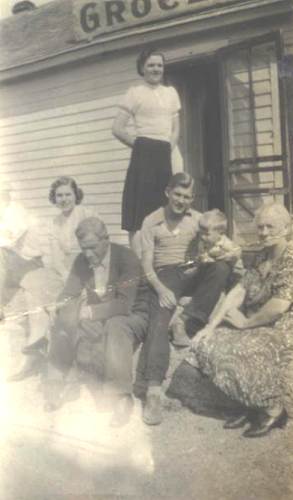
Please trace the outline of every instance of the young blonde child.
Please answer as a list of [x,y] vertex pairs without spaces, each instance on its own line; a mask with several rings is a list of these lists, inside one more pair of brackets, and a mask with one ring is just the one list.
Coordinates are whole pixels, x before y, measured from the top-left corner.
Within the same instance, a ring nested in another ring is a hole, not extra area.
[[[244,271],[241,255],[241,247],[228,238],[226,234],[228,225],[226,215],[217,209],[213,209],[202,214],[199,221],[199,233],[193,249],[192,259],[186,266],[185,273],[193,273],[196,275],[201,266],[217,261],[224,261],[231,266],[231,276],[233,281],[242,276]],[[189,297],[182,297],[171,320],[170,325],[173,337],[173,345],[177,347],[185,347],[190,345],[190,340],[185,331],[185,323],[188,318],[185,311],[185,307],[190,301]]]

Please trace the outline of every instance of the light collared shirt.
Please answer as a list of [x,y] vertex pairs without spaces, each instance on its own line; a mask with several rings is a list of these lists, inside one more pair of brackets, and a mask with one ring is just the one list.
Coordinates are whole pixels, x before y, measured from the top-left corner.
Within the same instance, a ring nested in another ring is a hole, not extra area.
[[95,291],[99,298],[101,298],[105,295],[107,291],[107,287],[109,279],[110,265],[110,245],[109,248],[104,258],[99,266],[93,268],[95,281]]
[[164,207],[161,207],[144,219],[141,232],[142,253],[152,250],[154,258],[153,263],[154,267],[156,268],[168,265],[175,265],[184,263],[190,259],[190,253],[191,245],[197,236],[199,225],[199,219],[202,214],[192,209],[187,210],[174,229],[170,230],[167,224]]
[[53,220],[50,225],[49,234],[49,239],[51,247],[52,261],[53,267],[58,270],[58,261],[61,260],[65,267],[69,272],[75,259],[80,252],[80,247],[75,232],[80,222],[89,217],[100,217],[96,209],[92,207],[89,207],[82,205],[76,205],[70,214],[66,216],[62,213],[58,214]]
[[37,223],[27,211],[20,205],[12,201],[3,209],[0,215],[0,247],[8,248],[16,252],[24,259],[29,260],[38,257],[42,255],[40,234],[37,228]]

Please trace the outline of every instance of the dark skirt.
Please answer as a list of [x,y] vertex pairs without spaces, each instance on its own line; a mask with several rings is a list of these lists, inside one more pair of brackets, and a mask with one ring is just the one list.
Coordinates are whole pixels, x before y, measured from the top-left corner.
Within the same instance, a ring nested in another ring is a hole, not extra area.
[[136,139],[133,149],[124,187],[122,203],[122,229],[129,231],[134,231],[139,230],[145,217],[160,207],[166,204],[167,200],[165,190],[171,176],[171,150],[170,143],[142,137]]

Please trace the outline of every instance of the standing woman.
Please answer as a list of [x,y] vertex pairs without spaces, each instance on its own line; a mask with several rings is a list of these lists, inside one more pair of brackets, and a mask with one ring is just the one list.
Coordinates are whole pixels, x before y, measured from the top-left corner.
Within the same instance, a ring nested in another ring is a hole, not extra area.
[[[175,89],[162,84],[164,73],[164,55],[155,49],[146,49],[139,56],[137,60],[137,71],[144,81],[139,85],[130,87],[119,106],[119,111],[113,125],[113,134],[124,144],[133,149],[124,187],[122,203],[122,229],[128,230],[130,244],[134,251],[140,256],[139,232],[144,217],[166,203],[165,189],[172,174],[171,159],[171,153],[177,145],[179,133],[179,111],[181,107],[179,97]],[[127,125],[132,118],[134,126],[134,134],[128,132]]]

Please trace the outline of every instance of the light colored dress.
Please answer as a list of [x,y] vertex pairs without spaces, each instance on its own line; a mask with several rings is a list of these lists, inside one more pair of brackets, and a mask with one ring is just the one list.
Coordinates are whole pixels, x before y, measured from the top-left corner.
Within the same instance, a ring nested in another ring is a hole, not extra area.
[[80,222],[89,217],[99,217],[96,209],[90,207],[86,207],[82,205],[76,205],[68,217],[67,217],[62,213],[58,215],[53,219],[49,232],[49,236],[51,251],[51,266],[55,271],[59,273],[61,268],[67,271],[68,275],[74,260],[80,252],[80,248],[78,242],[75,232]]
[[[290,416],[293,416],[293,311],[291,309],[272,325],[242,330],[238,330],[232,327],[221,327],[217,329],[212,337],[200,339],[196,352],[197,363],[203,373],[209,377],[217,387],[230,397],[251,408],[267,409],[279,405],[284,406]],[[244,279],[244,285],[247,289],[246,308],[246,314],[254,312],[271,298],[278,298],[293,302],[293,246],[291,242],[282,256],[266,277],[262,278],[262,269],[266,264],[266,259],[261,257],[254,271],[248,271]]]
[[88,217],[98,216],[97,210],[81,205],[76,205],[68,218],[61,214],[56,216],[51,223],[49,232],[51,265],[41,268],[29,273],[22,282],[28,296],[28,303],[31,311],[40,311],[29,316],[31,333],[29,341],[32,342],[42,337],[47,333],[49,326],[49,317],[45,309],[54,305],[56,300],[63,288],[74,260],[81,251],[75,233],[77,227],[81,221]]

